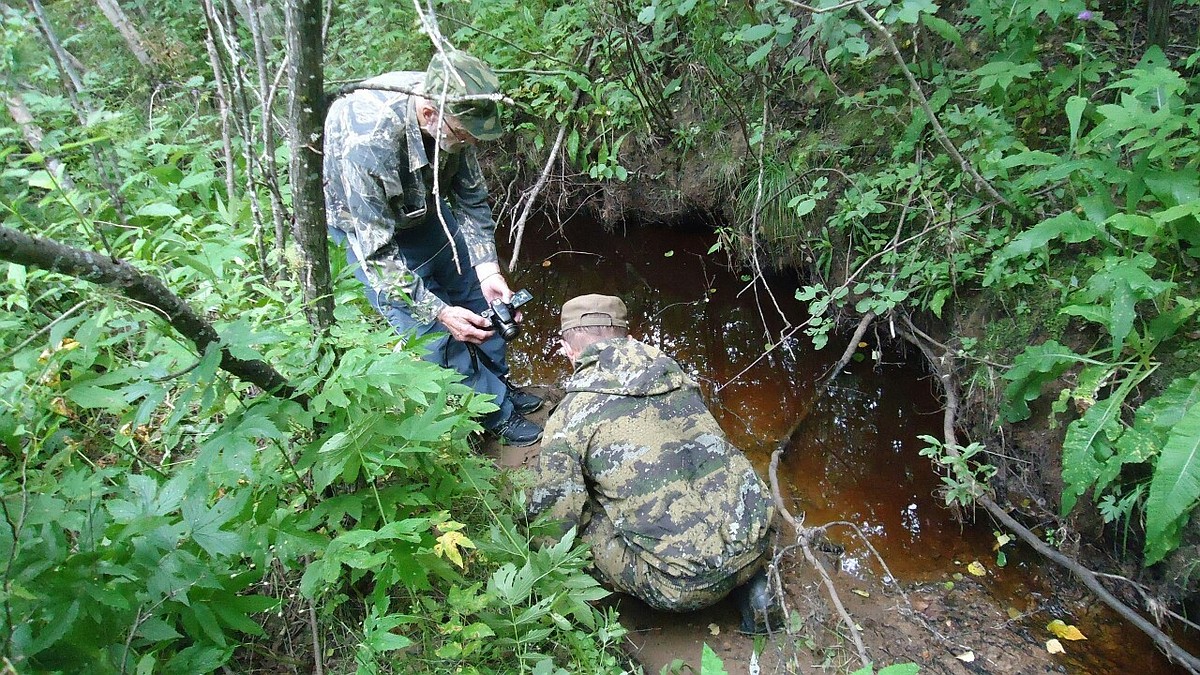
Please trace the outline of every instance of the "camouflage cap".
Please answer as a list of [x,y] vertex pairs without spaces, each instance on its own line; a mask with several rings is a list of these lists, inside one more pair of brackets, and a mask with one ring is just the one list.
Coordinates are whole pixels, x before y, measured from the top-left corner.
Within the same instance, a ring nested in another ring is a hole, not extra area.
[[493,100],[477,100],[453,101],[459,97],[497,94],[499,90],[499,82],[494,72],[481,60],[463,51],[450,49],[445,52],[445,59],[441,52],[435,53],[427,69],[424,84],[425,91],[435,102],[440,98],[444,85],[447,101],[446,112],[455,117],[462,127],[478,140],[493,140],[502,136],[502,131],[497,103]]
[[619,297],[596,294],[589,294],[570,299],[563,305],[561,315],[561,330],[590,326],[612,326],[628,328],[627,310],[623,301]]

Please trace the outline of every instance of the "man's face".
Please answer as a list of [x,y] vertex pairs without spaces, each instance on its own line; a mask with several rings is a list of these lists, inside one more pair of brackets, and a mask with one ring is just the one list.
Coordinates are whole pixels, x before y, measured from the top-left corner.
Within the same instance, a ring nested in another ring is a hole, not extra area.
[[432,138],[436,139],[442,152],[455,153],[476,143],[476,139],[462,127],[461,123],[452,115],[440,115],[434,107],[427,117],[427,124],[423,126],[423,131]]

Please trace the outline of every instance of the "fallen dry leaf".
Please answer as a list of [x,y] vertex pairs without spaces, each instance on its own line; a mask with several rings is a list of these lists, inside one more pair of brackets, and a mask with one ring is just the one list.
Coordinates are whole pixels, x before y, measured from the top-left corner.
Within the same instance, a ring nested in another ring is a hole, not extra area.
[[963,653],[955,656],[957,659],[964,662],[969,663],[974,662],[975,658],[973,651],[968,651]]
[[862,589],[853,588],[855,589],[851,589],[851,592],[855,593],[855,594],[865,598],[870,598],[869,592]]
[[1058,639],[1051,639],[1046,642],[1046,648],[1049,654],[1058,654],[1065,653],[1064,647]]
[[1061,620],[1056,619],[1050,622],[1047,626],[1047,630],[1059,638],[1069,640],[1085,640],[1087,639],[1076,626],[1067,624]]
[[720,628],[716,623],[711,623],[708,625],[708,629],[711,635],[716,636],[720,634]]
[[979,577],[986,576],[987,572],[985,567],[978,561],[972,561],[967,567],[968,571],[973,575]]

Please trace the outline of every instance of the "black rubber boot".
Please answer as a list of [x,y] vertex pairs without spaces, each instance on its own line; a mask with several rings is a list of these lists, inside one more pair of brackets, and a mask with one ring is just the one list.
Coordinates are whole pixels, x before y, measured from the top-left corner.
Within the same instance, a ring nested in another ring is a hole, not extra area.
[[747,582],[735,590],[737,604],[741,617],[739,632],[749,635],[764,634],[779,630],[783,623],[777,619],[779,609],[765,568],[760,570]]

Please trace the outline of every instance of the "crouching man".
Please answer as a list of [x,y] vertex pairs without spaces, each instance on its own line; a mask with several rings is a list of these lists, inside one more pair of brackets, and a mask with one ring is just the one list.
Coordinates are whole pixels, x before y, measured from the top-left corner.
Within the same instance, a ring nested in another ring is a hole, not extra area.
[[572,298],[561,311],[561,352],[573,362],[575,370],[565,383],[565,397],[547,421],[530,508],[533,514],[547,512],[568,527],[574,525],[593,551],[595,576],[610,589],[638,597],[656,609],[683,612],[715,604],[740,585],[743,632],[761,632],[769,595],[763,567],[767,558],[774,508],[770,493],[743,453],[730,443],[704,403],[697,385],[673,359],[651,346],[629,337],[626,306],[618,297],[591,294]]

